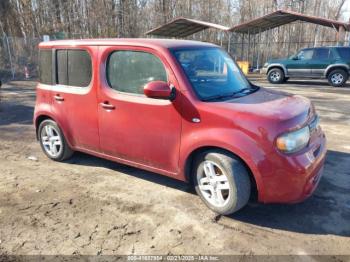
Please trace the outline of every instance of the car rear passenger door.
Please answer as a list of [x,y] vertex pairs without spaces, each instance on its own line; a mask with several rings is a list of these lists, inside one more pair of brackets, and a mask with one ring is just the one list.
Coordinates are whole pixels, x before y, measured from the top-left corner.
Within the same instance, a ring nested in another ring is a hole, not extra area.
[[298,77],[310,77],[311,75],[311,69],[310,62],[312,58],[313,54],[313,49],[303,49],[292,59],[289,60],[286,66],[287,70],[289,76]]
[[152,81],[164,81],[177,88],[177,81],[172,71],[164,58],[156,50],[138,47],[100,47],[101,62],[100,85],[98,97],[99,129],[101,150],[105,154],[117,158],[120,162],[130,163],[151,170],[159,171],[164,174],[173,175],[178,172],[178,164],[181,129],[180,104],[180,96],[176,96],[174,101],[145,97],[143,89],[144,85]]
[[323,76],[328,65],[334,62],[334,56],[331,49],[329,48],[315,48],[314,51],[313,56],[309,63],[310,63],[313,78],[314,77],[321,77]]
[[98,52],[97,47],[86,46],[74,48],[70,47],[59,47],[54,50],[55,65],[54,84],[52,88],[52,108],[59,124],[64,131],[67,138],[74,148],[91,151],[99,151],[99,146],[96,90],[94,86],[95,78],[93,71],[93,58]]

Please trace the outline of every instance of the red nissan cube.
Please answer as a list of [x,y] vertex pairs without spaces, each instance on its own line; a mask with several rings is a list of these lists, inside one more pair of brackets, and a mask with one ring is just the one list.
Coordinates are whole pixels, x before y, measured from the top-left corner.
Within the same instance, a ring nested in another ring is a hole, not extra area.
[[216,45],[193,41],[154,39],[97,39],[93,40],[69,40],[40,43],[40,82],[37,87],[37,96],[34,119],[38,139],[45,154],[53,160],[62,161],[71,157],[74,151],[79,151],[143,169],[192,183],[197,193],[207,206],[219,214],[230,214],[244,207],[255,192],[262,203],[293,203],[302,201],[313,193],[320,179],[326,155],[326,138],[319,125],[319,119],[311,102],[303,97],[259,87],[249,82],[229,55]]

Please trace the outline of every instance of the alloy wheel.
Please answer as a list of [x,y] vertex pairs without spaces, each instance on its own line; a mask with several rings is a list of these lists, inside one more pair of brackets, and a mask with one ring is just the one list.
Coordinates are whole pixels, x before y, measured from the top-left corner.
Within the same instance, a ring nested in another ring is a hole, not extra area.
[[62,143],[62,139],[56,127],[48,124],[43,127],[41,133],[41,142],[46,153],[55,158],[56,157],[60,155],[63,148]]
[[344,79],[343,75],[339,73],[336,73],[331,76],[331,80],[333,84],[338,85],[342,83]]
[[221,207],[226,205],[230,197],[231,191],[227,176],[223,170],[215,163],[211,161],[206,160],[203,164],[203,172],[197,175],[197,179],[199,188],[202,194],[207,201],[211,204],[217,207]]
[[278,82],[280,80],[281,76],[279,72],[275,71],[273,71],[272,73],[271,71],[270,78],[273,82]]

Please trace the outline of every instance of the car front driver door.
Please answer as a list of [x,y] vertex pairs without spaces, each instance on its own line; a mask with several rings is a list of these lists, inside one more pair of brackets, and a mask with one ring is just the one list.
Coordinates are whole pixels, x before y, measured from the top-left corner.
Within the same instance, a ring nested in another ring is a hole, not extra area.
[[100,146],[103,153],[116,158],[124,162],[170,175],[178,173],[178,163],[181,129],[181,117],[179,113],[180,97],[176,96],[175,100],[150,98],[145,96],[143,89],[146,84],[153,81],[163,81],[177,88],[177,82],[175,77],[164,59],[155,51],[144,48],[112,47],[100,47],[102,70],[98,99],[99,103],[99,119]]
[[303,49],[286,64],[287,71],[289,76],[298,77],[310,77],[312,73],[310,65],[311,58],[312,60],[314,50],[312,49]]

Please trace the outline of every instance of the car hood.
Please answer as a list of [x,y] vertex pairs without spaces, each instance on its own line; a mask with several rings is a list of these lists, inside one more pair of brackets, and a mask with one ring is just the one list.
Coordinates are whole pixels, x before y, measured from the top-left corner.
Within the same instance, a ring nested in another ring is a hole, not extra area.
[[292,128],[303,125],[312,117],[313,112],[313,108],[310,100],[304,97],[283,92],[263,88],[259,88],[259,90],[243,97],[233,99],[223,102],[217,103],[217,106],[222,107],[222,109],[230,111],[229,115],[234,114],[235,119],[242,118],[260,122],[264,121],[269,125],[284,125],[284,129]]

